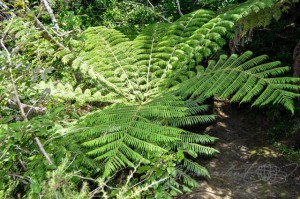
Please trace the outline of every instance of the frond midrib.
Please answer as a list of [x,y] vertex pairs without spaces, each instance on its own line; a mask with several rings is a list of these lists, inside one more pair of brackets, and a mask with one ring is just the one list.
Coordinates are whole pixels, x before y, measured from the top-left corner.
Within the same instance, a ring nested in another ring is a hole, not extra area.
[[175,52],[178,48],[178,43],[179,45],[182,40],[181,34],[182,36],[184,32],[190,23],[194,18],[197,15],[195,14],[194,14],[187,23],[184,27],[180,35],[179,34],[180,38],[180,39],[176,41],[176,42],[173,49],[172,53],[170,54],[170,58],[168,60],[166,64],[166,68],[164,70],[163,74],[158,82],[156,83],[157,87],[159,86],[165,77],[167,72],[169,69],[170,62],[173,57],[173,56]]
[[[121,69],[124,74],[126,75],[126,79],[130,86],[134,94],[135,93],[136,93],[131,81],[130,80],[128,77],[128,75],[117,57],[109,44],[106,40],[101,34],[97,34],[103,41],[105,45],[109,50],[111,54],[112,54],[118,65]],[[105,79],[105,80],[111,84],[112,84],[112,83]]]

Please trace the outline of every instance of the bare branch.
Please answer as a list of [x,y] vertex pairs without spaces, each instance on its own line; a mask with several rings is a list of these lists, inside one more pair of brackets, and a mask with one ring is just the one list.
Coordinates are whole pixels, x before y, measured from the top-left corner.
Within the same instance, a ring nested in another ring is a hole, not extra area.
[[59,28],[58,23],[52,9],[47,0],[41,0],[42,3],[45,7],[51,18],[52,23],[54,24],[54,27],[57,31]]
[[[10,68],[11,80],[15,97],[21,113],[22,118],[26,121],[28,121],[28,119],[25,113],[24,108],[21,103],[15,82],[12,73],[13,75],[11,66]],[[46,151],[38,136],[33,132],[32,131],[32,136],[36,142],[40,150],[48,162],[51,166],[53,163],[50,157]]]
[[[163,15],[159,15],[164,21],[168,23],[173,23],[169,20],[164,16]],[[153,11],[154,12],[155,12],[155,8],[153,4],[152,4],[150,0],[147,0],[148,4],[152,7]]]
[[168,178],[169,177],[164,177],[166,178],[163,178],[157,181],[155,181],[150,184],[145,186],[140,189],[135,190],[132,194],[133,195],[130,195],[123,198],[125,199],[134,198],[138,196],[140,196],[138,195],[144,191],[148,190],[152,187],[163,182],[164,180],[165,182]]
[[8,10],[9,8],[4,2],[0,1],[0,7],[4,8],[4,9]]
[[[23,120],[28,121],[28,119],[25,113],[24,108],[20,100],[17,88],[13,77],[12,68],[13,64],[11,59],[11,55],[10,53],[4,44],[4,39],[6,36],[12,24],[12,23],[14,16],[10,19],[10,23],[8,25],[6,30],[4,31],[0,40],[0,45],[6,53],[6,55],[9,67],[10,77],[12,84],[13,90],[16,100],[18,106],[22,116]],[[50,165],[54,164],[53,163],[48,154],[45,150],[43,145],[40,141],[39,137],[37,137],[35,133],[31,132],[32,136],[36,142],[40,150]]]
[[[58,47],[64,49],[68,49],[65,46],[54,38],[45,27],[38,18],[34,15],[34,19],[36,27],[42,31],[43,33],[42,35],[44,39],[48,40],[48,41],[52,42]],[[30,11],[30,10],[27,6],[26,9],[29,13]]]
[[11,65],[11,56],[8,50],[4,44],[3,41],[4,43],[4,38],[5,38],[12,24],[12,19],[13,21],[14,16],[13,16],[5,31],[4,31],[0,40],[0,45],[3,49],[5,52],[7,56],[7,60],[9,65]]
[[177,7],[178,13],[182,16],[183,16],[183,12],[182,14],[179,0],[176,0]]
[[[45,114],[45,108],[37,107],[38,106],[29,105],[22,103],[21,104],[26,114],[26,116],[27,118],[32,115],[40,115]],[[10,100],[8,100],[7,104],[10,108],[17,109],[19,108],[18,104],[14,101]]]

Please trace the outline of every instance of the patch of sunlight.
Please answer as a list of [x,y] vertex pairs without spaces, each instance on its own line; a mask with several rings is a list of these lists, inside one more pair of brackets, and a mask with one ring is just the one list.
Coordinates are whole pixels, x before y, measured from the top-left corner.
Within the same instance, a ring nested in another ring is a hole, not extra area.
[[231,199],[233,195],[231,190],[226,190],[214,187],[213,188],[211,187],[206,187],[204,191],[203,192],[203,196],[206,196],[203,198],[219,199]]
[[253,150],[250,151],[251,155],[257,156],[270,157],[275,158],[280,156],[281,154],[273,149],[268,147],[261,147],[257,148]]
[[221,122],[217,122],[217,126],[221,127],[226,128],[227,126],[225,123]]

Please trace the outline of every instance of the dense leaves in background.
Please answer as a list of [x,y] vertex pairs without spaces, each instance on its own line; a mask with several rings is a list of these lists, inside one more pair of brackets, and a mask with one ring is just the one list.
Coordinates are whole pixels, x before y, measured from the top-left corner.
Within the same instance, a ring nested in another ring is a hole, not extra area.
[[[157,1],[122,1],[110,0],[80,1],[19,1],[0,2],[1,30],[0,73],[0,151],[0,198],[20,197],[69,198],[86,198],[97,196],[104,198],[169,198],[187,191],[199,185],[192,176],[210,177],[208,171],[194,160],[198,157],[211,156],[218,152],[210,146],[217,138],[186,130],[189,126],[203,125],[214,121],[215,116],[209,113],[209,106],[205,103],[212,97],[225,98],[237,102],[250,102],[253,106],[280,105],[293,113],[295,109],[293,101],[297,96],[299,78],[285,77],[290,68],[281,66],[280,62],[266,62],[266,55],[251,58],[252,52],[247,52],[241,55],[221,55],[226,44],[231,41],[231,50],[236,52],[254,28],[267,26],[274,19],[279,19],[287,7],[293,6],[292,1],[259,0],[239,1],[217,1],[213,0],[199,1],[175,1],[171,0]],[[49,155],[51,163],[47,159],[45,153]]]

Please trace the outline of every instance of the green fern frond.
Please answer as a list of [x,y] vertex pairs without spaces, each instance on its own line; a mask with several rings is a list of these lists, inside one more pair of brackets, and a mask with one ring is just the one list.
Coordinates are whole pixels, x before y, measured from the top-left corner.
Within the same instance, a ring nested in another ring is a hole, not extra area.
[[69,83],[65,84],[64,85],[60,83],[56,84],[49,82],[46,83],[42,81],[37,86],[36,84],[35,89],[42,90],[46,90],[46,89],[50,90],[50,95],[54,96],[53,97],[65,100],[74,100],[77,104],[81,105],[86,103],[97,102],[111,102],[118,103],[123,102],[113,93],[108,93],[104,95],[99,91],[94,91],[95,89],[91,90],[87,89],[83,91],[80,87],[76,87],[75,90],[72,85],[68,84]]
[[[94,158],[96,161],[100,161],[104,164],[103,175],[108,176],[116,170],[126,166],[132,166],[136,162],[143,160],[146,164],[148,154],[155,153],[163,153],[167,152],[168,144],[178,143],[178,146],[186,150],[194,150],[201,153],[210,155],[214,154],[217,150],[200,145],[213,142],[215,138],[205,135],[194,134],[175,127],[166,125],[175,120],[182,124],[190,123],[190,121],[196,123],[203,120],[210,120],[214,118],[210,116],[193,117],[197,119],[191,119],[192,115],[186,106],[184,101],[177,97],[165,96],[156,99],[145,104],[131,105],[120,104],[111,106],[105,109],[86,116],[79,123],[72,131],[76,131],[83,141],[83,146],[87,147],[88,152],[87,154]],[[189,147],[185,146],[189,142],[196,144]],[[161,120],[164,122],[154,122]],[[206,109],[200,108],[201,111]]]
[[[233,34],[235,28],[235,24],[241,19],[254,12],[257,12],[271,6],[270,5],[264,6],[257,0],[241,4],[233,10],[226,11],[216,17],[214,12],[206,10],[199,10],[182,17],[173,24],[159,24],[151,25],[142,32],[135,40],[131,41],[118,31],[101,27],[94,27],[90,28],[85,31],[86,41],[86,47],[73,62],[73,68],[82,72],[87,78],[91,78],[102,85],[100,92],[104,95],[113,92],[117,98],[122,98],[122,101],[127,101],[144,102],[151,98],[159,95],[159,89],[165,85],[169,87],[183,81],[196,75],[196,64],[220,49]],[[70,59],[67,56],[66,61]]]
[[217,138],[209,136],[209,135],[202,134],[198,134],[189,132],[184,132],[178,137],[180,138],[182,142],[192,143],[192,142],[204,144],[209,144],[214,143],[217,139]]
[[195,66],[214,53],[220,50],[226,44],[229,39],[233,37],[236,25],[242,23],[241,20],[246,18],[253,14],[256,15],[259,13],[265,13],[267,8],[271,17],[274,10],[269,10],[278,4],[279,5],[279,1],[274,0],[263,1],[255,0],[251,0],[244,3],[239,4],[233,9],[226,11],[206,22],[203,26],[199,26],[198,29],[193,32],[190,37],[185,39],[185,44],[187,44],[190,50],[191,48],[193,53],[186,53],[186,56],[189,57],[189,62],[184,64],[179,67],[169,76],[168,81],[164,84],[167,88],[175,85],[191,77],[191,71],[195,71]]
[[212,156],[219,152],[217,151],[219,150],[214,149],[210,147],[204,146],[200,144],[189,142],[178,142],[177,145],[177,147],[190,152],[193,154],[195,154],[194,156],[197,157],[196,154],[199,154]]
[[[86,43],[86,47],[85,52],[82,52],[78,58],[73,62],[73,67],[75,70],[78,69],[83,73],[97,81],[105,87],[107,93],[110,90],[114,91],[115,93],[128,99],[132,98],[130,94],[134,93],[137,88],[137,86],[133,80],[137,75],[137,69],[132,65],[134,58],[131,53],[133,49],[132,47],[132,43],[120,32],[102,27],[96,27],[87,29],[85,33],[87,38]],[[123,85],[124,89],[120,89]]]
[[177,169],[177,174],[181,180],[182,180],[184,184],[188,185],[190,187],[194,188],[199,186],[198,182],[189,175],[183,171],[179,169]]
[[204,167],[193,161],[186,158],[185,157],[183,164],[183,165],[187,170],[188,171],[194,173],[199,176],[201,176],[210,177],[210,176],[207,169]]
[[[233,10],[226,11],[215,17],[213,12],[205,10],[200,10],[184,16],[173,24],[157,24],[149,26],[135,39],[131,41],[118,31],[101,27],[90,28],[85,31],[86,41],[86,47],[77,57],[73,63],[74,70],[78,70],[86,77],[93,80],[102,96],[110,96],[120,103],[90,114],[80,120],[77,126],[72,129],[80,135],[83,144],[87,149],[89,155],[102,165],[102,173],[106,177],[120,169],[128,166],[133,167],[134,163],[142,161],[146,164],[153,153],[160,155],[172,151],[171,153],[181,151],[195,157],[199,154],[212,155],[219,152],[211,147],[203,145],[213,143],[217,139],[207,135],[194,134],[178,127],[210,122],[214,120],[216,116],[204,114],[210,107],[202,104],[203,100],[213,96],[218,96],[240,102],[253,101],[253,105],[263,105],[273,103],[282,104],[292,110],[291,100],[297,95],[298,86],[292,85],[297,81],[292,78],[269,78],[273,76],[280,76],[287,71],[288,67],[278,67],[278,62],[264,64],[266,57],[262,56],[249,60],[251,53],[247,53],[241,56],[233,55],[229,58],[222,56],[218,62],[210,61],[206,70],[197,64],[221,49],[228,39],[232,37],[235,27],[242,18],[270,7],[271,5],[261,5],[260,1],[254,0],[241,4]],[[183,159],[183,167],[189,171],[201,175],[209,176],[204,168],[188,159]],[[186,97],[192,96],[191,100],[184,101],[180,98],[169,95],[160,96],[171,86],[184,81],[178,93]],[[189,175],[179,169],[177,172],[186,184],[193,187],[197,184]],[[174,180],[172,186],[179,188]],[[272,0],[272,5],[278,2]],[[70,59],[65,57],[66,62]]]
[[268,56],[261,56],[249,59],[252,55],[252,53],[248,51],[239,57],[237,55],[233,55],[228,58],[221,56],[219,62],[210,62],[208,67],[204,73],[200,74],[196,77],[189,80],[182,84],[178,92],[185,95],[194,97],[199,96],[204,96],[208,97],[215,96],[223,98],[229,98],[235,102],[252,102],[252,106],[264,106],[268,104],[279,104],[284,106],[284,107],[292,112],[294,111],[293,100],[294,99],[299,96],[298,91],[300,87],[294,83],[299,83],[300,79],[299,78],[285,77],[280,77],[291,69],[288,67],[281,67],[279,62],[264,63],[267,57]]

